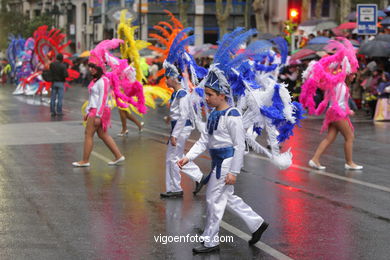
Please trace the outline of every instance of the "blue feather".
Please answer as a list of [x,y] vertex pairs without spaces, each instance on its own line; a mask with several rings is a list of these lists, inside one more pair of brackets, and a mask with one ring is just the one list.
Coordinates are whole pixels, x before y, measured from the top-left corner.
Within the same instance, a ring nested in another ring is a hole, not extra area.
[[272,41],[277,45],[281,56],[281,60],[282,64],[285,64],[287,59],[288,53],[288,47],[287,42],[284,38],[280,37],[277,37],[272,39]]

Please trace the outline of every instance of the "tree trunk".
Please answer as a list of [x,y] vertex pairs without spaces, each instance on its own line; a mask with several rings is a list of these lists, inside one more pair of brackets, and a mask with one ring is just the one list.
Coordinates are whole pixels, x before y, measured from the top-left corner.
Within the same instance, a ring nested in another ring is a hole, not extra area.
[[252,5],[253,9],[254,14],[255,12],[256,24],[256,29],[257,29],[259,33],[265,33],[267,30],[265,20],[265,0],[254,0]]
[[310,0],[302,0],[301,15],[301,22],[306,21],[308,19],[309,5]]
[[322,17],[323,0],[318,0],[316,1],[315,12],[316,18],[319,19]]
[[223,35],[227,33],[228,25],[228,19],[232,10],[232,0],[226,0],[226,5],[224,9],[222,0],[216,0],[216,15],[217,21],[219,28],[219,38],[221,39]]
[[250,23],[251,17],[251,12],[250,8],[251,6],[252,0],[247,0],[245,3],[244,19],[245,21],[245,27],[247,30],[251,28],[251,21]]
[[179,16],[179,18],[185,29],[188,25],[187,11],[188,9],[190,0],[178,0]]
[[347,19],[346,19],[351,10],[351,0],[340,0],[340,11],[339,22],[342,23],[347,22]]

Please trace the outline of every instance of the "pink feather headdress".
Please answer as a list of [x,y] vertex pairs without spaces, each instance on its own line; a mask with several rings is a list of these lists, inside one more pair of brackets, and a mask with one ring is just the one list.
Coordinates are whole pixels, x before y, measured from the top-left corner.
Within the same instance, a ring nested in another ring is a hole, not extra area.
[[109,52],[109,50],[118,48],[121,43],[123,43],[123,40],[117,39],[114,39],[110,40],[104,40],[97,45],[92,51],[91,49],[90,56],[88,62],[94,64],[99,67],[103,69],[104,73],[106,71],[105,64],[106,66],[107,58],[106,60],[107,55],[111,57],[113,57]]

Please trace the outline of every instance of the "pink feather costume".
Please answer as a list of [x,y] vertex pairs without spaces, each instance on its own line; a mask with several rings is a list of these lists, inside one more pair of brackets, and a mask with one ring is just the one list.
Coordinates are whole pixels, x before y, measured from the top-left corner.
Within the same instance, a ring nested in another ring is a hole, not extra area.
[[[321,131],[327,130],[330,123],[344,119],[348,120],[350,126],[353,130],[353,127],[349,118],[351,111],[348,105],[349,94],[349,90],[345,82],[346,77],[348,74],[356,72],[358,67],[355,51],[351,43],[346,38],[336,38],[340,41],[330,41],[326,48],[329,51],[337,50],[334,54],[321,58],[319,61],[308,67],[303,76],[306,80],[302,86],[302,90],[299,99],[300,103],[305,107],[308,108],[310,114],[319,115],[323,113],[327,109]],[[316,94],[317,87],[324,91],[324,99],[316,108],[314,98]]]
[[[136,107],[140,113],[146,113],[145,100],[143,93],[143,86],[136,80],[131,81],[128,74],[134,69],[128,64],[126,60],[122,60],[115,57],[109,53],[109,50],[117,48],[124,41],[117,39],[110,40],[105,40],[99,43],[91,52],[89,62],[97,66],[101,67],[104,73],[102,77],[104,82],[104,109],[97,111],[96,108],[87,107],[88,116],[97,115],[101,117],[103,130],[106,131],[108,126],[110,126],[110,109],[106,102],[110,91],[112,91],[112,95],[115,99],[118,107],[127,108],[130,104]],[[89,91],[91,94],[93,88],[98,81],[92,81],[89,85]],[[106,71],[106,65],[110,66],[111,72]],[[134,100],[134,95],[138,100]]]

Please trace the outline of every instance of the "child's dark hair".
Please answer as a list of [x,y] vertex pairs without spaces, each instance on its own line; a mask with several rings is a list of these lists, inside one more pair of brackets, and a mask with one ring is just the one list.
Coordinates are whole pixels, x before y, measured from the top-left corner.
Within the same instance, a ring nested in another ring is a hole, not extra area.
[[92,75],[95,80],[96,80],[100,79],[103,75],[104,73],[102,68],[92,63],[90,63],[89,62],[88,67],[93,68],[95,68],[97,72],[95,75]]
[[224,95],[225,95],[225,101],[227,101],[228,103],[229,99],[228,95],[225,94],[218,91],[210,87],[206,86],[204,87],[207,88],[211,90],[215,93],[217,94],[215,95],[219,95],[218,96],[223,94]]

